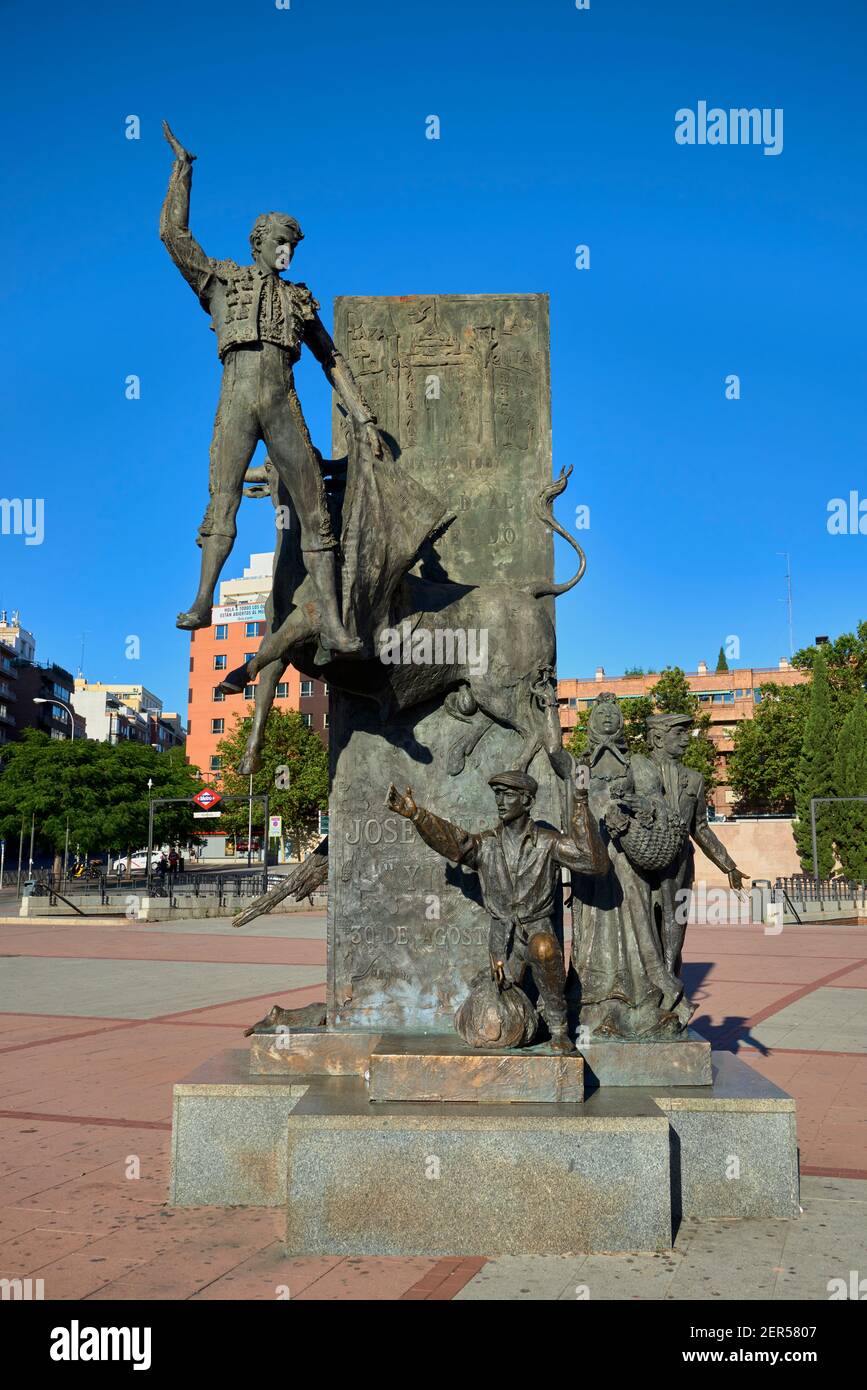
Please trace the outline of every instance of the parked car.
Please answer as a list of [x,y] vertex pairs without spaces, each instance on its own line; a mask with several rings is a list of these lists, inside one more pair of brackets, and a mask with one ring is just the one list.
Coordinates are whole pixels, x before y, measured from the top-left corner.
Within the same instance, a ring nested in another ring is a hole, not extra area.
[[[115,860],[112,866],[114,872],[124,874],[129,872],[136,873],[142,873],[146,871],[147,865],[147,849],[132,853],[128,867],[126,854],[121,856]],[[151,853],[152,867],[156,864],[162,852],[169,856],[170,846],[155,846]]]

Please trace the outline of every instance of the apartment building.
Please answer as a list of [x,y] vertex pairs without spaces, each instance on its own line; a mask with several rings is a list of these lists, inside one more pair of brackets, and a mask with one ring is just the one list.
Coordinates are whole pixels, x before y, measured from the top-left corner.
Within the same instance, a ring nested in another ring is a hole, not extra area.
[[[273,553],[253,554],[241,577],[221,582],[218,605],[213,608],[211,625],[190,634],[190,641],[186,752],[188,760],[199,768],[205,781],[218,782],[222,768],[218,746],[223,736],[231,731],[237,716],[245,716],[254,700],[256,681],[249,684],[241,694],[226,696],[217,689],[226,674],[239,666],[257,649],[265,628],[264,604],[271,587]],[[303,678],[291,667],[284,672],[274,700],[276,707],[300,711],[306,724],[328,744],[328,687],[322,682]]]

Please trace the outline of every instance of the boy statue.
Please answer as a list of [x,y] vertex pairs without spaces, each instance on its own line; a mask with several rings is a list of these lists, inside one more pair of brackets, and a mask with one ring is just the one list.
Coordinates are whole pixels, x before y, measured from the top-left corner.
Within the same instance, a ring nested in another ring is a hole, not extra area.
[[550,1032],[552,1050],[563,1054],[574,1051],[568,1035],[563,952],[554,929],[556,895],[561,889],[561,867],[585,874],[598,874],[608,869],[607,853],[587,806],[587,790],[576,784],[572,790],[572,816],[568,835],[531,819],[530,811],[538,790],[536,779],[522,771],[505,771],[490,777],[500,821],[495,828],[472,834],[416,804],[409,786],[403,795],[391,784],[386,799],[390,809],[411,820],[422,839],[439,854],[478,873],[484,906],[490,917],[489,950],[493,975],[499,984],[520,983],[528,967],[538,991],[541,1011]]

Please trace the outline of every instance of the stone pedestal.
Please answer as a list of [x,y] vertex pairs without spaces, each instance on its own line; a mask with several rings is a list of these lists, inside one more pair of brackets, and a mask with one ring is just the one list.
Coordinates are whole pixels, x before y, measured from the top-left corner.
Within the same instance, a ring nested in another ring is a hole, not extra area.
[[270,1078],[249,1075],[248,1051],[244,1049],[221,1053],[174,1087],[170,1205],[183,1207],[212,1206],[274,1206],[284,1202],[286,1189],[286,1137],[288,1116],[308,1088],[289,1077]]
[[636,1102],[628,1115],[599,1106],[592,1116],[576,1105],[370,1103],[363,1082],[340,1078],[310,1089],[294,1111],[288,1129],[287,1254],[432,1255],[563,1254],[584,1251],[660,1251],[669,1248],[672,1240],[668,1123],[650,1100]]
[[176,1205],[287,1205],[290,1253],[502,1254],[664,1249],[678,1220],[798,1215],[798,1167],[794,1100],[730,1053],[713,1054],[713,1085],[704,1087],[603,1088],[589,1093],[584,1104],[450,1101],[372,1101],[364,1075],[250,1076],[248,1051],[225,1052],[175,1087],[171,1202]]
[[709,1088],[680,1089],[658,1088],[653,1092],[656,1105],[667,1117],[671,1131],[673,1216],[702,1220],[729,1217],[795,1217],[799,1211],[799,1175],[795,1100],[729,1052],[713,1053],[713,1085]]

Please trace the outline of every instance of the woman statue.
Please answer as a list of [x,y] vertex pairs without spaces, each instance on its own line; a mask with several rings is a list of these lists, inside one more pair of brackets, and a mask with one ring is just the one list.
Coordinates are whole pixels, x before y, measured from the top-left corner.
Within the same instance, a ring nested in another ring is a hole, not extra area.
[[575,896],[573,962],[580,985],[580,1024],[591,1036],[651,1040],[684,1035],[693,1008],[684,993],[683,983],[666,968],[652,909],[653,876],[674,858],[683,840],[684,828],[666,807],[660,786],[659,795],[635,796],[622,712],[613,693],[603,693],[596,699],[589,718],[587,758],[589,805],[598,822],[610,863],[608,873],[594,878],[572,875]]

